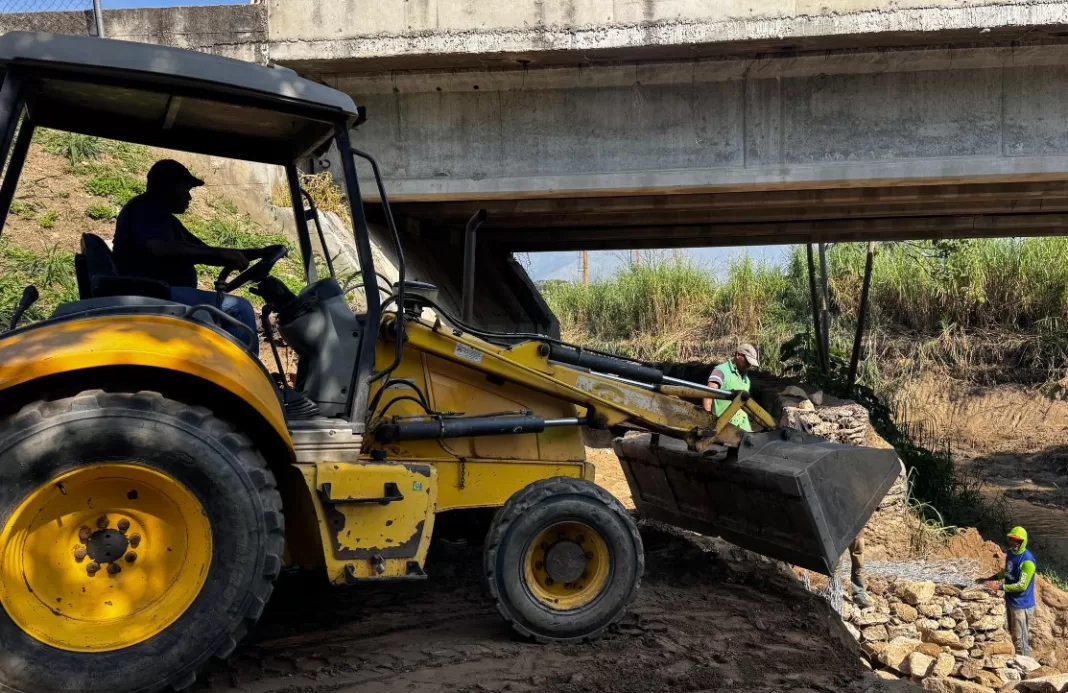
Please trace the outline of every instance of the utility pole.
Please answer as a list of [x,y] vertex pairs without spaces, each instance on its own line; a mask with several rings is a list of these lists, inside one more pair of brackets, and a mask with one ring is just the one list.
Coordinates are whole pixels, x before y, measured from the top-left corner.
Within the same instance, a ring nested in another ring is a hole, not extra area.
[[583,283],[585,287],[589,287],[589,264],[588,251],[584,250],[581,253],[581,264]]
[[634,251],[634,262],[635,266],[641,266],[641,252],[639,248]]
[[93,0],[93,6],[94,20],[96,27],[96,33],[97,37],[102,38],[106,37],[103,21],[101,5],[101,0]]

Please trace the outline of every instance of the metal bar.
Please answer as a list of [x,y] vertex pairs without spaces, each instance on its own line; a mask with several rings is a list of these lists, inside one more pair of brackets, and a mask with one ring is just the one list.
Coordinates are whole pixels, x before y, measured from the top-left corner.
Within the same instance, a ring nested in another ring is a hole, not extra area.
[[828,275],[826,257],[826,244],[821,242],[818,247],[821,281],[821,301],[820,305],[822,333],[822,359],[824,366],[824,372],[829,375],[830,371],[829,340],[829,304]]
[[464,260],[463,269],[462,296],[462,319],[465,323],[472,324],[474,319],[474,302],[476,259],[476,236],[477,230],[486,217],[486,209],[479,209],[468,221],[465,228]]
[[350,393],[351,394],[350,419],[354,427],[362,427],[366,414],[371,377],[374,371],[376,350],[381,319],[381,305],[367,223],[354,158],[351,153],[351,143],[347,122],[341,121],[336,126],[336,137],[343,169],[361,272],[364,285],[367,308],[359,356]]
[[322,226],[318,209],[313,199],[309,193],[302,188],[301,193],[303,197],[306,201],[313,221],[316,228],[330,276],[336,278],[336,275],[330,253]]
[[856,331],[850,363],[848,377],[849,388],[851,389],[855,384],[863,336],[865,328],[868,299],[876,245],[874,241],[868,241],[867,254],[857,321]]
[[106,36],[103,19],[101,4],[100,0],[93,0],[93,6],[94,20],[96,27],[96,36],[100,38],[105,38]]
[[24,117],[17,136],[0,190],[0,234],[5,225],[6,221],[33,136],[35,127],[29,118]]
[[313,250],[301,191],[299,173],[294,162],[285,167],[291,200],[296,222],[298,242],[302,258],[306,282],[310,284],[318,280]]
[[587,418],[583,417],[567,417],[569,418],[549,419],[544,420],[544,425],[546,428],[563,426],[582,426],[587,425]]
[[716,436],[722,433],[733,417],[744,407],[746,400],[742,395],[738,395],[717,418],[714,425],[714,431]]
[[817,294],[814,258],[812,244],[808,243],[806,247],[811,307],[816,347],[821,369],[825,372],[827,371],[827,365],[824,361],[824,352],[822,344],[823,334],[821,329],[819,304]]

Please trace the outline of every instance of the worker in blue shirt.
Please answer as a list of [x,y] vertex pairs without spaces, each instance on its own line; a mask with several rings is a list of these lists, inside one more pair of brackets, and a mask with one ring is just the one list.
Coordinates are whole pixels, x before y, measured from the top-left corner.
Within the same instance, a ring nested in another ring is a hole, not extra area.
[[1028,535],[1024,527],[1016,526],[1008,533],[1007,540],[1009,549],[1006,555],[1005,568],[994,576],[981,579],[977,582],[987,582],[992,592],[997,590],[997,581],[1001,582],[1005,593],[1007,622],[1017,653],[1026,656],[1030,656],[1029,635],[1029,624],[1034,614],[1035,600],[1035,582],[1034,578],[1037,568],[1037,563],[1031,551],[1027,549]]

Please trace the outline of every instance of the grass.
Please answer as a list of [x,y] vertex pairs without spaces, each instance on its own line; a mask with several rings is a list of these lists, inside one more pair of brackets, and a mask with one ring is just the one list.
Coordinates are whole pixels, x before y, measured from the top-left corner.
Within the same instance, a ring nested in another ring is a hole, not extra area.
[[54,228],[59,217],[59,211],[51,210],[44,213],[38,220],[39,226],[44,229],[50,229]]
[[120,206],[126,204],[129,200],[145,191],[145,184],[143,180],[119,170],[108,170],[92,176],[85,181],[85,188],[88,193],[95,196],[107,198],[112,204]]
[[95,203],[88,206],[85,213],[88,218],[95,220],[113,220],[117,217],[118,213],[115,206],[111,204]]
[[96,159],[103,153],[104,148],[101,139],[96,137],[73,133],[42,129],[35,132],[34,138],[46,151],[66,158],[70,166],[74,167],[83,162]]

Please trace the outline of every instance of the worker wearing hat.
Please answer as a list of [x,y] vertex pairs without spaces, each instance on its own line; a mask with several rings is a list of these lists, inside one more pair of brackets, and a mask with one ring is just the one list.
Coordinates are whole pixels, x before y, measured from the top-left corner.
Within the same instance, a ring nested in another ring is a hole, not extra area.
[[1018,655],[1030,656],[1029,635],[1029,624],[1034,614],[1035,600],[1035,576],[1037,564],[1033,555],[1027,547],[1028,535],[1024,527],[1016,526],[1007,535],[1008,550],[1006,554],[1005,568],[997,574],[977,581],[981,583],[985,582],[992,591],[997,592],[997,581],[1001,582],[1005,593],[1007,622]]
[[[197,264],[244,270],[252,260],[260,258],[270,249],[234,249],[209,246],[187,230],[176,215],[186,212],[192,199],[191,190],[205,184],[178,161],[167,159],[154,163],[147,175],[146,192],[131,199],[118,216],[113,246],[115,264],[121,275],[146,278],[164,282],[170,286],[171,300],[188,305],[213,305],[246,325],[256,334],[256,317],[252,305],[244,298],[198,289]],[[249,340],[249,335],[235,326],[223,326],[258,354],[258,340]]]
[[[743,342],[737,349],[733,358],[716,366],[708,377],[708,385],[715,388],[737,392],[741,391],[750,392],[750,381],[748,373],[752,368],[759,368],[759,363],[757,351],[753,345]],[[718,416],[724,412],[730,405],[730,401],[708,398],[704,400],[704,409]],[[752,431],[747,412],[739,410],[732,418],[730,423],[745,431]]]

